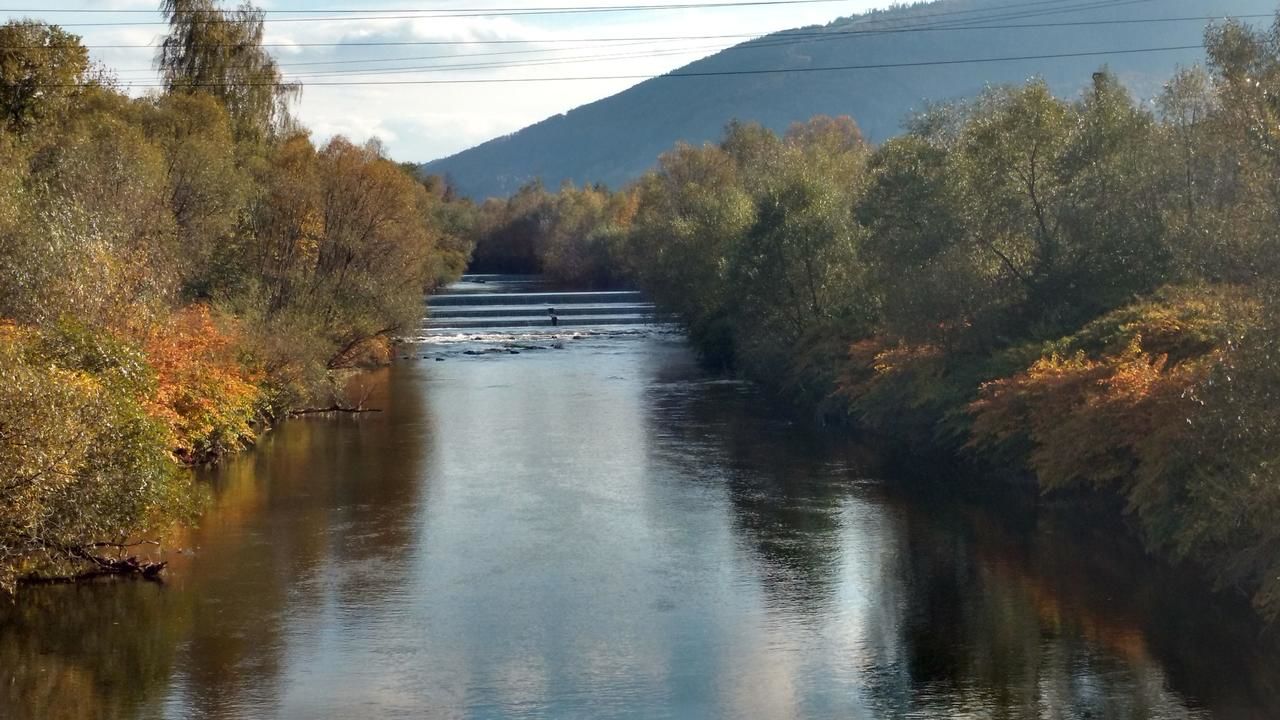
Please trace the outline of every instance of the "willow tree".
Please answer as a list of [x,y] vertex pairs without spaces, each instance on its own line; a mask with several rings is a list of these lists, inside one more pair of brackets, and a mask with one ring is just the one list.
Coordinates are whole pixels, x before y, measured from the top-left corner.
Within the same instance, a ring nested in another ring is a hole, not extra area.
[[264,16],[262,11],[247,3],[233,10],[223,10],[215,0],[163,0],[161,10],[171,27],[157,54],[156,63],[169,92],[193,94],[203,92],[218,98],[227,108],[237,140],[253,142],[261,141],[289,128],[292,123],[289,107],[300,91],[300,86],[284,82],[276,62],[263,46]]

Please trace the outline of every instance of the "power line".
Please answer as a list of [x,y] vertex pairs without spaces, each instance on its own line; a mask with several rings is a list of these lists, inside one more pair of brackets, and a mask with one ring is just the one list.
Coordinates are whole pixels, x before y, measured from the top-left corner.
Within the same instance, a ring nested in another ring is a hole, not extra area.
[[[495,39],[489,40],[416,41],[331,42],[327,43],[261,43],[261,47],[295,48],[306,47],[354,47],[440,45],[507,44],[527,44],[530,40]],[[990,13],[1005,10],[1022,10],[1039,6],[1060,4],[1063,0],[1033,0],[1033,1],[990,6],[963,10],[939,11],[913,14],[902,18],[875,18],[864,15],[855,24],[864,24],[874,22],[909,22],[947,16],[970,15],[977,13]],[[1047,10],[1033,11],[1035,15],[1054,14],[1079,10],[1152,2],[1158,0],[1123,0],[1119,2],[1110,2],[1103,0]],[[597,37],[593,38],[569,38],[547,39],[539,42],[607,42],[648,39],[658,40],[664,38],[619,38]],[[156,49],[155,44],[105,44],[86,46],[92,49]],[[838,2],[847,0],[756,0],[738,4],[745,5],[773,3],[790,4],[798,2]],[[468,15],[452,15],[440,16],[458,18],[484,16],[484,12]],[[360,18],[320,18],[317,20],[350,21]],[[125,23],[129,25],[159,25],[168,23],[151,22],[147,23]],[[735,37],[756,37],[769,34],[773,31],[751,35],[738,35]],[[733,6],[733,3],[713,3],[712,7]],[[665,5],[654,7],[677,8],[686,6]],[[414,19],[409,16],[398,16],[390,19]],[[60,23],[59,27],[72,27],[77,25]],[[705,6],[690,2],[689,7],[700,7]],[[44,49],[37,46],[19,49]],[[613,10],[624,6],[608,6]]]
[[[291,73],[288,78],[295,79],[314,77],[371,76],[409,74],[424,72],[455,72],[463,70],[492,69],[512,69],[576,63],[586,61],[612,61],[624,59],[644,59],[679,56],[714,49],[718,46],[700,46],[625,53],[581,55],[576,56],[508,62],[504,61],[494,62],[415,66],[391,68],[367,68],[347,70],[323,70],[312,72]],[[807,43],[812,41],[783,41],[728,48],[725,52],[734,50],[767,48]],[[948,29],[969,29],[968,26]],[[819,38],[818,41],[838,38]]]
[[[322,43],[261,43],[262,48],[453,46],[520,44],[591,43],[639,43],[689,40],[764,39],[771,35],[788,38],[822,38],[925,31],[974,29],[980,30],[1120,24],[1152,22],[1210,21],[1234,18],[1261,18],[1272,15],[1249,15],[1135,19],[1011,25],[920,25],[897,28],[882,28],[809,32],[789,30],[731,34],[573,38],[392,41]],[[891,19],[866,18],[854,24],[869,24],[873,22],[907,22],[944,16],[1053,4],[1061,0],[1038,1],[967,10],[931,13]],[[1100,7],[1150,2],[1154,0],[1127,0],[1119,3],[1093,2],[1014,15],[1005,13],[972,20],[977,21],[1009,19],[1057,14]],[[89,49],[158,49],[154,44],[97,44],[83,46]],[[473,56],[549,52],[576,48],[560,48],[472,54]],[[0,46],[0,49],[57,50],[67,46]],[[345,64],[363,61],[345,61],[281,64],[286,65],[320,64]],[[443,58],[452,56],[428,56],[415,59]],[[387,58],[376,61],[394,61],[399,58]],[[130,72],[144,70],[124,70]]]
[[[315,61],[288,63],[277,63],[277,67],[304,67],[322,65],[345,65],[367,63],[402,62],[426,60],[449,60],[453,59],[464,60],[469,58],[520,55],[562,52],[593,49],[602,49],[598,44],[555,48],[543,48],[458,54],[440,54],[420,56],[411,56]],[[624,47],[655,44],[650,41],[638,41],[626,43],[619,43],[610,47]],[[154,72],[154,67],[146,68],[129,68],[117,70],[119,72]],[[702,38],[692,37],[686,39],[695,40]]]
[[642,59],[679,56],[711,50],[719,46],[703,46],[699,47],[637,53],[624,53],[556,58],[512,63],[507,62],[476,63],[453,65],[442,65],[396,68],[318,71],[313,72],[289,74],[289,78],[360,76],[410,74],[424,72],[454,72],[464,70],[491,69],[509,69],[580,63],[585,61],[600,62],[627,59]]
[[[1063,59],[1192,50],[1204,50],[1204,44],[1127,49],[947,60],[793,68],[782,68],[726,71],[674,72],[654,77],[647,75],[606,75],[515,78],[436,79],[369,81],[327,81],[308,83],[309,86],[377,86],[532,83],[541,82],[666,79],[671,78],[696,78],[804,73],[945,66],[1054,59]],[[216,87],[275,87],[281,83],[176,83],[171,86],[163,83],[130,84],[134,88],[172,88],[193,89]],[[39,88],[82,88],[96,86],[92,83],[39,84]]]
[[[725,48],[724,52],[748,50],[842,39],[862,35],[944,31],[1034,29],[1202,21],[1228,19],[1212,16],[1054,22],[993,25],[926,26],[877,30],[837,31],[822,33],[786,33],[771,41],[764,39],[757,43],[743,44]],[[465,69],[514,68],[559,64],[571,62],[675,56],[717,48],[716,44],[691,47],[658,49],[624,54],[585,55],[536,59],[528,61],[433,65],[387,68],[365,68],[349,70],[326,70],[291,74],[290,78],[313,77],[396,74],[429,71],[453,71]],[[592,45],[571,48],[527,50],[459,55],[434,55],[414,57],[362,59],[279,64],[279,68],[324,65],[343,65],[380,62],[407,62],[421,60],[465,60],[476,57],[553,52],[569,50],[592,49]],[[1269,18],[1269,13],[1229,16],[1233,19]],[[672,39],[720,39],[721,36],[686,36]],[[120,70],[120,72],[152,72],[152,68]],[[638,42],[630,45],[646,44]]]
[[[817,32],[781,31],[773,33],[695,35],[642,37],[634,38],[612,38],[595,42],[614,42],[633,41],[637,44],[676,41],[721,40],[763,38],[774,34],[788,38],[829,38],[868,35],[967,30],[990,30],[1033,29],[1183,22],[1210,22],[1237,19],[1241,20],[1274,18],[1275,14],[1265,13],[1212,16],[1189,16],[1166,18],[1150,18],[991,25],[960,25]],[[340,64],[459,57],[453,54],[402,58],[374,58],[362,60],[322,61],[299,63],[281,63],[281,67],[326,64]],[[472,53],[468,57],[546,52],[586,49],[590,46],[480,53]],[[739,44],[725,50],[754,47],[746,44]],[[540,40],[526,40],[517,42],[534,43],[545,42]]]
[[[940,25],[916,25],[912,27],[846,31],[810,32],[784,32],[773,38],[763,37],[759,42],[728,47],[724,51],[755,49],[808,42],[808,37],[823,41],[884,32],[907,32],[927,30],[968,29],[968,26]],[[277,67],[292,67],[417,61],[422,60],[465,60],[477,57],[537,54],[597,48],[585,45],[567,48],[543,48],[458,55],[453,54],[384,58],[373,58],[285,63],[279,63]],[[361,75],[383,70],[390,72],[443,69],[493,67],[522,67],[528,65],[557,64],[566,58],[541,58],[529,62],[495,63],[480,65],[435,65],[412,68],[366,68],[343,72],[332,70],[304,74],[310,76],[345,74]],[[573,59],[586,60],[678,55],[697,51],[718,49],[720,45],[704,45],[690,48],[664,48],[645,53],[622,55],[603,55],[579,56]],[[719,40],[728,38],[761,37],[758,35],[726,35],[678,36],[653,42],[663,42],[681,40]],[[612,47],[631,47],[652,43],[646,40],[617,43]],[[124,73],[153,73],[155,68],[131,68],[117,71]],[[1003,28],[1016,26],[982,26],[990,28]],[[993,16],[985,19],[997,20],[1001,17]]]
[[306,83],[315,86],[332,86],[353,85],[364,86],[397,85],[468,84],[499,84],[507,82],[531,83],[536,82],[582,81],[717,77],[885,69],[895,69],[1051,59],[1062,59],[1204,49],[1204,44],[1150,48],[1016,56],[940,61],[927,61],[796,68],[784,68],[726,71],[676,72],[658,76],[636,75],[530,78],[502,78],[443,80],[362,81],[358,82],[326,81]]
[[[263,22],[276,23],[330,22],[496,17],[506,17],[670,11],[674,10],[736,8],[744,7],[824,4],[844,2],[849,0],[733,0],[729,2],[715,3],[694,2],[678,4],[664,4],[612,6],[572,6],[517,8],[497,8],[478,11],[473,8],[442,8],[419,14],[408,14],[348,16],[268,18]],[[59,27],[112,27],[169,26],[169,21],[116,21],[59,23]],[[201,20],[197,19],[192,22],[206,24],[235,23],[240,21],[235,18],[219,17]],[[37,10],[0,10],[0,12],[49,12]]]
[[[916,16],[895,20],[900,24],[905,21],[918,23],[907,27],[879,28],[846,31],[810,32],[784,32],[775,37],[763,37],[757,43],[733,46],[725,50],[756,49],[766,47],[795,44],[809,41],[800,38],[815,38],[820,41],[884,32],[903,32],[954,28],[962,29],[958,26],[942,24],[926,25],[918,21],[931,19],[935,16],[927,14],[922,17]],[[592,49],[584,45],[580,48],[539,49],[490,53],[473,53],[465,56],[449,55],[424,56],[416,58],[394,58],[369,60],[321,61],[306,63],[281,63],[277,67],[288,67],[337,64],[343,65],[370,62],[406,62],[416,59],[461,59],[491,55],[561,52],[570,49]],[[539,65],[550,63],[551,59],[537,59],[530,63],[515,63],[479,65],[446,65],[418,66],[420,70],[492,67],[520,67],[526,64]],[[707,49],[717,49],[718,46],[700,46],[687,51],[667,48],[655,52],[654,56],[666,56]],[[336,70],[312,73],[308,76],[344,74],[382,74],[367,68],[343,73]],[[1078,5],[1066,5],[1067,9],[1091,9],[1099,4],[1096,0]],[[997,14],[986,17],[981,20],[999,20],[1005,17],[1013,17],[1012,13],[996,10]],[[702,37],[692,36],[688,39],[719,39],[742,37],[735,35],[714,35]],[[1056,0],[1047,0],[1003,7],[1028,7],[1052,3]],[[585,60],[615,58],[619,56],[580,56],[576,59]],[[123,69],[118,72],[154,72],[152,68],[140,69]],[[1023,16],[1046,13],[1045,9],[1022,14]],[[387,72],[410,70],[415,68],[389,68]],[[644,44],[644,41],[633,41],[616,46]],[[995,8],[986,8],[981,11],[991,13]],[[1150,0],[1129,0],[1129,2],[1146,2]],[[624,57],[645,57],[641,54]],[[884,22],[878,18],[871,22]],[[944,23],[956,21],[947,19]],[[871,24],[864,20],[861,24]]]
[[[843,0],[771,0],[764,2],[729,0],[728,2],[716,3],[655,4],[622,6],[608,5],[578,6],[506,7],[483,8],[488,12],[554,11],[583,9],[600,10],[619,8],[664,9],[668,7],[683,7],[687,5],[708,6],[779,5],[808,4],[822,2],[837,2]],[[472,12],[476,8],[424,8],[296,9],[268,9],[256,8],[265,15],[296,14],[394,14],[436,12]],[[106,14],[155,14],[157,10],[94,8],[77,9],[65,8],[0,8],[0,13]],[[222,9],[191,9],[183,12],[197,14],[223,14],[229,11]]]

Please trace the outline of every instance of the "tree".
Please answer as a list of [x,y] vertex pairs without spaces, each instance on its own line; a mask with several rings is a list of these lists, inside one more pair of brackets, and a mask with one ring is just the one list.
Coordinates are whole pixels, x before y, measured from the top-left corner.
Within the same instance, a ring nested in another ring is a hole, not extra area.
[[1062,233],[1062,255],[1049,289],[1058,305],[1052,311],[1069,324],[1087,321],[1148,293],[1169,280],[1171,260],[1163,213],[1154,117],[1137,107],[1128,93],[1112,75],[1104,71],[1095,73],[1093,86],[1072,109],[1076,120],[1067,144],[1057,162],[1056,172],[1064,186],[1060,206],[1054,210]]
[[637,185],[639,204],[627,249],[638,272],[639,281],[659,305],[677,314],[686,323],[694,340],[710,362],[732,364],[734,355],[734,338],[731,325],[732,289],[726,259],[734,243],[754,221],[754,205],[742,184],[734,157],[718,147],[695,148],[682,144],[660,157],[657,170],[645,176]]
[[938,342],[951,347],[989,347],[1000,334],[1002,319],[1012,295],[1003,288],[1009,280],[998,254],[975,242],[967,227],[964,190],[948,149],[933,139],[917,132],[886,142],[872,157],[869,168],[870,183],[857,208],[858,220],[866,229],[864,254],[886,333],[912,343]]
[[480,205],[475,231],[475,249],[472,269],[479,272],[514,273],[536,273],[542,270],[541,259],[544,253],[552,199],[539,180],[524,184],[513,196],[505,200],[491,198]]
[[1023,323],[1035,322],[1038,315],[1059,307],[1057,273],[1066,250],[1056,212],[1064,188],[1054,164],[1068,142],[1072,119],[1069,106],[1053,96],[1044,81],[1034,81],[1023,87],[989,91],[979,102],[965,125],[955,161],[966,194],[967,230],[972,243],[1000,264],[1000,287],[1023,317],[1017,319]]
[[0,244],[9,260],[0,267],[0,314],[27,324],[45,324],[67,315],[115,329],[163,309],[174,289],[174,225],[166,203],[163,157],[132,119],[127,98],[123,104],[66,113],[60,120],[62,131],[57,138],[33,138],[9,149],[14,163],[5,204],[14,215],[13,224],[0,235]]
[[[860,230],[853,222],[852,210],[863,185],[863,169],[869,153],[856,128],[846,117],[843,122],[821,117],[792,127],[785,141],[765,144],[769,149],[752,154],[740,170],[747,179],[755,211],[755,221],[737,241],[727,259],[743,334],[772,337],[789,346],[808,330],[839,315],[856,323],[866,315],[853,307],[873,305],[861,291]],[[732,127],[724,144],[727,148],[738,142]]]
[[69,106],[81,91],[89,66],[88,50],[81,44],[79,38],[55,26],[32,21],[11,21],[0,27],[0,127],[15,133],[26,133],[36,126],[58,117],[59,112]]
[[158,147],[164,158],[164,173],[168,191],[166,205],[176,224],[177,264],[184,297],[205,299],[237,290],[246,281],[247,265],[243,244],[242,232],[252,187],[250,174],[239,162],[228,113],[214,97],[202,92],[163,95],[144,114],[142,122],[149,141]]
[[1223,212],[1233,195],[1230,166],[1234,165],[1232,147],[1221,124],[1223,117],[1213,77],[1202,67],[1181,70],[1167,84],[1158,100],[1159,121],[1158,132],[1165,197],[1163,221],[1168,229],[1175,268],[1184,280],[1203,278],[1219,281],[1240,275],[1233,267],[1239,255],[1227,247],[1229,214]]
[[289,107],[300,91],[300,86],[284,82],[276,62],[262,46],[264,27],[264,12],[247,3],[234,10],[222,10],[216,0],[164,0],[160,8],[171,28],[162,43],[155,62],[170,93],[207,93],[222,101],[230,115],[235,136],[239,140],[259,142],[289,130],[293,125]]
[[305,135],[296,135],[282,142],[272,154],[270,169],[262,180],[264,188],[252,209],[253,252],[260,273],[241,311],[260,318],[259,352],[271,359],[266,368],[269,377],[279,378],[286,395],[295,401],[324,384],[325,371],[347,366],[364,345],[406,328],[420,318],[422,293],[434,279],[436,236],[429,224],[431,199],[423,185],[386,157],[377,143],[358,146],[339,136],[317,150]]
[[1211,68],[1216,75],[1217,111],[1214,115],[1213,126],[1219,140],[1227,142],[1228,155],[1219,184],[1230,208],[1215,231],[1218,250],[1226,259],[1219,271],[1230,281],[1248,282],[1280,276],[1280,235],[1274,231],[1280,221],[1280,116],[1280,51],[1275,40],[1280,34],[1279,17],[1269,33],[1259,32],[1238,21],[1231,21],[1212,27],[1206,34],[1206,45]]

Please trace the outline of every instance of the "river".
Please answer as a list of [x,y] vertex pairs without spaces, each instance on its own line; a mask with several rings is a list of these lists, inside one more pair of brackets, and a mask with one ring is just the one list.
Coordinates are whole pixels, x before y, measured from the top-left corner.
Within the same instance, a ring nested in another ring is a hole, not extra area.
[[291,420],[264,438],[259,447],[204,473],[214,499],[201,524],[165,551],[172,563],[164,583],[126,582],[26,589],[16,604],[0,607],[0,718],[1049,718],[1053,719],[1280,718],[1280,651],[1237,601],[1207,593],[1192,576],[1161,568],[1132,546],[1047,513],[1002,512],[958,499],[945,475],[910,493],[878,467],[873,452],[788,420],[749,388],[702,372],[677,334],[655,331],[565,338],[563,348],[477,355],[422,350],[358,381],[376,414]]

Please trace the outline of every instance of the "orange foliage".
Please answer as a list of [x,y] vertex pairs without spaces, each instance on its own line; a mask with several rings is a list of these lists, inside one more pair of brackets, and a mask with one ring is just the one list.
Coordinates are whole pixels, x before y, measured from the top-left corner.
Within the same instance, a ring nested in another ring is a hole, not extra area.
[[965,400],[956,396],[964,391],[964,381],[953,377],[950,357],[941,346],[926,343],[910,344],[884,337],[875,337],[852,344],[849,350],[849,361],[840,375],[836,395],[846,398],[863,423],[870,427],[918,442],[951,442],[964,433],[963,426],[957,426],[953,408],[962,407]]
[[175,312],[168,320],[150,329],[144,342],[146,356],[157,375],[156,392],[149,402],[148,410],[169,427],[175,454],[188,461],[220,453],[252,440],[254,436],[252,426],[263,400],[263,393],[258,384],[262,374],[247,368],[236,356],[238,333],[233,323],[225,318],[217,323],[207,305],[196,304]]
[[[885,408],[903,402],[912,407],[920,407],[934,399],[934,388],[945,368],[945,355],[939,347],[928,344],[895,343],[883,337],[874,337],[854,343],[849,350],[849,364],[840,381],[838,392],[856,402],[884,400]],[[891,392],[894,397],[879,397]]]
[[1026,438],[1032,442],[1029,464],[1046,490],[1076,484],[1130,483],[1137,475],[1138,466],[1160,451],[1150,442],[1157,437],[1164,443],[1176,443],[1194,411],[1191,389],[1202,377],[1212,357],[1170,367],[1165,355],[1154,356],[1144,351],[1137,337],[1122,354],[1091,360],[1081,353],[1065,358],[1055,354],[1037,361],[1024,372],[983,385],[978,399],[967,408],[974,418],[970,447],[990,448]]

